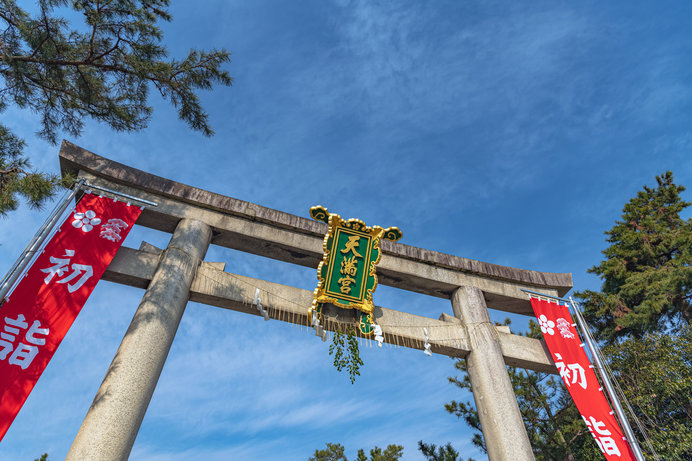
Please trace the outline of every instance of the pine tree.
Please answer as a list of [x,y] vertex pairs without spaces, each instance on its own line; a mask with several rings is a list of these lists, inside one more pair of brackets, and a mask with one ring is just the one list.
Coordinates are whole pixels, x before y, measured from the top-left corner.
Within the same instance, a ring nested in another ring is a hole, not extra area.
[[[151,87],[177,108],[179,116],[193,129],[210,136],[213,132],[197,95],[197,90],[210,89],[216,83],[230,86],[232,79],[220,66],[229,61],[229,53],[224,50],[201,51],[192,50],[184,60],[169,59],[167,49],[161,44],[163,35],[158,22],[172,20],[167,10],[170,0],[38,0],[38,12],[33,16],[18,6],[16,0],[0,0],[0,23],[5,23],[0,38],[0,73],[4,84],[0,92],[0,113],[11,104],[23,109],[29,109],[41,116],[40,137],[56,144],[61,130],[77,137],[82,130],[84,119],[89,118],[104,122],[117,131],[133,131],[145,128],[153,110],[147,103]],[[32,171],[27,157],[23,155],[24,142],[0,124],[0,216],[17,208],[19,196],[24,196],[30,205],[38,206],[55,192],[61,183],[58,176]],[[60,7],[69,7],[83,16],[84,25],[74,27],[56,12]]]
[[[403,447],[398,445],[391,444],[384,450],[376,446],[370,450],[370,457],[368,457],[363,449],[359,449],[357,456],[357,461],[398,461],[403,455]],[[326,449],[320,450],[316,450],[313,456],[308,459],[308,461],[348,461],[344,453],[345,449],[341,444],[326,443]]]
[[610,342],[630,336],[641,337],[644,333],[678,327],[692,322],[692,218],[685,220],[679,214],[691,204],[681,199],[680,194],[686,188],[674,184],[671,171],[656,177],[657,188],[646,187],[625,205],[621,219],[612,229],[606,232],[610,246],[603,251],[606,259],[588,271],[599,275],[603,281],[601,292],[587,291],[576,295],[583,301],[585,316],[598,338]]
[[422,441],[419,441],[418,445],[422,455],[429,461],[461,461],[459,453],[453,448],[452,444],[448,442],[446,445],[437,447],[433,444],[427,444]]
[[398,445],[389,444],[385,450],[383,450],[376,446],[370,450],[370,455],[369,459],[365,454],[364,449],[359,449],[357,456],[357,461],[398,461],[403,455],[403,447]]
[[326,449],[320,450],[316,450],[313,456],[308,459],[308,461],[348,461],[344,453],[345,449],[341,444],[326,443]]

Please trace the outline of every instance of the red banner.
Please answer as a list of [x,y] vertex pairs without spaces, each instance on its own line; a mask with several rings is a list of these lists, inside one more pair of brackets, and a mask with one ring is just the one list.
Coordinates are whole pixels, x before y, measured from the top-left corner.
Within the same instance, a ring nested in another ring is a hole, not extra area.
[[45,368],[141,212],[140,208],[110,199],[86,194],[46,246],[44,250],[0,309],[0,440],[2,439]]
[[584,348],[585,346],[579,338],[567,306],[532,297],[531,303],[547,345],[551,353],[558,370],[589,430],[607,460],[636,460],[599,384]]

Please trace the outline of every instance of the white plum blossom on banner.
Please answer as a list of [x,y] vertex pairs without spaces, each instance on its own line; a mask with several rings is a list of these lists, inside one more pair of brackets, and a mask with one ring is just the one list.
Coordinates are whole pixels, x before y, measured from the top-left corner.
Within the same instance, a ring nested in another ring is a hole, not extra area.
[[74,214],[73,219],[72,225],[76,228],[80,228],[84,232],[88,232],[92,230],[94,226],[101,223],[101,219],[96,217],[96,213],[91,210],[89,210],[84,213],[80,212]]
[[543,313],[539,318],[539,325],[541,330],[543,334],[547,334],[552,335],[554,334],[555,323],[551,320],[548,320],[546,316]]

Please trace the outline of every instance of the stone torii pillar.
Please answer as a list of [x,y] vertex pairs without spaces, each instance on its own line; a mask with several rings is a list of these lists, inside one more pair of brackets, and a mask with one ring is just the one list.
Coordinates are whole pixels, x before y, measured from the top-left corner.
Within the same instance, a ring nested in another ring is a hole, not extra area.
[[189,297],[192,281],[211,241],[211,229],[207,224],[191,219],[182,219],[178,224],[149,285],[67,456],[66,460],[81,461],[85,460],[96,461],[127,460],[171,346]]
[[466,358],[466,367],[473,391],[473,396],[483,432],[483,436],[488,453],[488,458],[492,461],[521,461],[534,459],[529,440],[507,371],[497,330],[491,321],[482,291],[475,287],[464,286],[455,290],[452,296],[452,308],[456,317],[465,325],[471,351]]
[[466,329],[471,350],[466,358],[467,369],[489,459],[493,461],[514,461],[535,460],[506,367],[500,341],[496,328],[491,321],[482,291],[478,288],[465,286],[453,291],[452,302],[454,315],[461,319]]

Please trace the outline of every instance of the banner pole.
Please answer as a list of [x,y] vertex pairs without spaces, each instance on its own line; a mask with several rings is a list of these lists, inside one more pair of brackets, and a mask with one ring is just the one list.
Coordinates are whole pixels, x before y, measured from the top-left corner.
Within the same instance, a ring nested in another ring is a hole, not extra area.
[[618,418],[624,429],[628,443],[637,461],[645,461],[643,454],[626,417],[624,410],[621,405],[610,380],[605,372],[600,356],[598,348],[587,329],[588,327],[581,315],[579,308],[570,296],[569,301],[574,311],[577,322],[582,331],[583,336],[592,355],[597,369],[605,386]]
[[82,178],[74,185],[72,189],[63,200],[53,211],[19,257],[3,279],[0,288],[0,306],[7,294],[15,284],[26,268],[34,256],[43,244],[65,211],[84,183],[86,179]]
[[541,297],[555,300],[562,303],[567,304],[571,302],[567,299],[565,299],[560,297],[539,292],[522,288],[519,289],[525,293],[537,295],[535,296],[540,297]]
[[138,197],[97,185],[90,183],[85,183],[85,189],[94,189],[102,191],[121,197],[147,205],[152,206],[159,206],[156,202],[151,201]]

